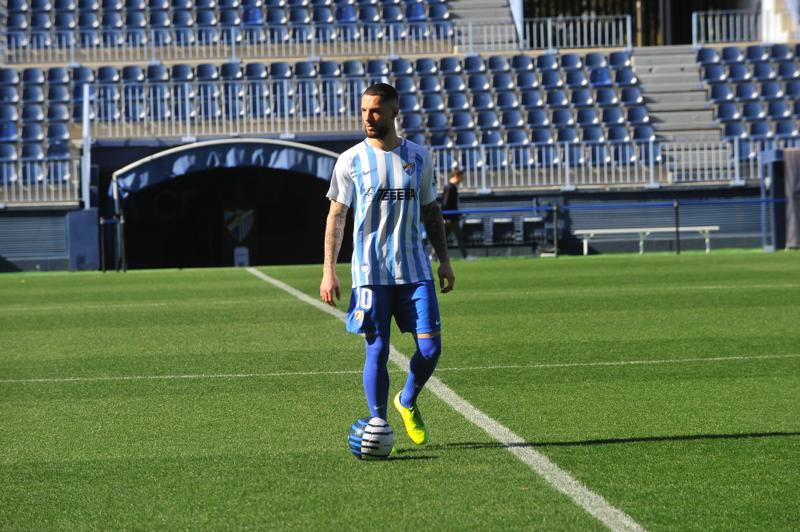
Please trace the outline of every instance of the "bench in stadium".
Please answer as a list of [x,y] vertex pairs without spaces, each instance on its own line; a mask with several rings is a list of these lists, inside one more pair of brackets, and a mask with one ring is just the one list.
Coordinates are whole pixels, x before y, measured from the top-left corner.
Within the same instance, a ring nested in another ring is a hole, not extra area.
[[[644,254],[644,242],[647,237],[655,233],[675,233],[676,227],[650,227],[648,228],[624,228],[602,229],[593,229],[577,230],[573,231],[574,236],[581,238],[583,243],[583,255],[588,255],[588,246],[590,239],[596,236],[608,235],[631,234],[639,234],[639,254]],[[677,228],[681,232],[698,232],[704,237],[705,241],[706,253],[710,252],[710,232],[719,231],[719,226],[715,225],[713,226],[686,226]]]

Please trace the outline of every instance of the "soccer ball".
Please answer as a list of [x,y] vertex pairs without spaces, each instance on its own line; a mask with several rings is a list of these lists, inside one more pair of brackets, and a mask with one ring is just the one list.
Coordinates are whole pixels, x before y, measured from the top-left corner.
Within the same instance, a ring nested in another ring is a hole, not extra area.
[[394,433],[392,427],[383,419],[376,417],[371,418],[365,417],[357,420],[353,423],[350,429],[348,441],[350,450],[356,458],[367,460],[384,459],[388,458],[394,444]]

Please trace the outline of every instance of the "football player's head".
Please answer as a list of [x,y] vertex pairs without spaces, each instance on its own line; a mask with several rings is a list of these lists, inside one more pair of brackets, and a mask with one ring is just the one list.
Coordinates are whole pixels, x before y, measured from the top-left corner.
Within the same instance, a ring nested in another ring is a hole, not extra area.
[[386,138],[394,129],[395,119],[399,113],[398,94],[394,87],[385,83],[378,83],[372,85],[365,90],[362,96],[361,107],[362,119],[367,137],[381,139]]

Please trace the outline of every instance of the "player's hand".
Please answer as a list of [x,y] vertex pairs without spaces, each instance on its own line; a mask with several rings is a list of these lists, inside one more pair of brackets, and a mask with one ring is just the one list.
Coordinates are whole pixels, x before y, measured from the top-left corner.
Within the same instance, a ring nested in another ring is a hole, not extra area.
[[449,262],[445,262],[439,264],[438,273],[440,288],[442,293],[447,293],[453,290],[455,281],[455,276]]
[[324,273],[320,286],[320,296],[322,301],[332,306],[336,306],[336,302],[334,299],[334,294],[337,301],[341,298],[340,290],[340,283],[338,278],[335,273]]

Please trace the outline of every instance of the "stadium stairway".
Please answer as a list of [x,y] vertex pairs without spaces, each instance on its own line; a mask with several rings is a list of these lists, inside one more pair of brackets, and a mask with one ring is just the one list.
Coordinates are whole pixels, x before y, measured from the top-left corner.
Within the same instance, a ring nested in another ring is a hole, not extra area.
[[708,105],[708,98],[695,57],[696,51],[690,46],[662,46],[656,47],[635,48],[633,56],[635,64],[636,73],[640,80],[647,98],[654,129],[663,140],[676,142],[717,141],[721,139],[719,128],[714,122],[713,112]]
[[670,152],[665,153],[673,169],[680,168],[685,175],[695,170],[699,173],[714,172],[714,166],[719,166],[721,170],[729,159],[734,156],[731,145],[722,144],[719,126],[715,123],[712,109],[708,106],[708,98],[695,57],[696,51],[691,45],[635,48],[633,55],[636,73],[642,85],[650,112],[651,122],[659,140],[675,143],[707,143],[704,153],[705,161],[697,161],[695,157],[674,144]]
[[479,45],[491,44],[494,49],[501,46],[499,36],[503,37],[502,41],[506,41],[511,50],[518,41],[517,32],[512,17],[508,0],[453,0],[449,2],[451,17],[460,25],[465,25],[471,22],[477,25],[491,24],[491,28],[484,33],[476,30],[476,35],[473,41],[473,45]]

